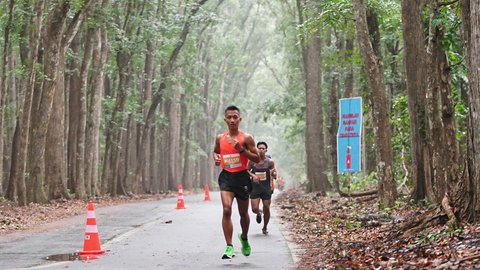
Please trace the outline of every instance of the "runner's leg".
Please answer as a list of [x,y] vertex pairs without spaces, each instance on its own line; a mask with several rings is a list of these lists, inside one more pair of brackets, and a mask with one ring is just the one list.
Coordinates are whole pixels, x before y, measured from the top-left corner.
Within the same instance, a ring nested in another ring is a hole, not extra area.
[[247,199],[242,200],[237,198],[238,212],[239,210],[240,219],[240,223],[242,230],[242,237],[243,239],[247,239],[249,228],[250,221],[248,212],[249,204],[249,200]]
[[263,208],[264,217],[263,215],[264,220],[264,224],[263,228],[266,230],[270,219],[271,213],[270,215],[270,210],[271,200],[262,200]]
[[232,205],[234,196],[233,192],[226,191],[222,191],[220,193],[221,195],[221,199],[223,208],[222,225],[223,230],[225,239],[227,245],[232,243],[233,230],[233,226],[231,218],[232,210]]
[[256,214],[261,213],[259,207],[260,202],[260,198],[254,198],[256,199],[251,199],[252,212]]

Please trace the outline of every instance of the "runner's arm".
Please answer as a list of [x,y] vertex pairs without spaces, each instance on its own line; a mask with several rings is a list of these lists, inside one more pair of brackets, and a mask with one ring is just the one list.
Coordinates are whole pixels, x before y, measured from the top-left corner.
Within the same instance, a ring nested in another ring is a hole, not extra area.
[[270,173],[270,177],[271,179],[270,183],[270,187],[272,191],[273,192],[275,188],[275,184],[274,181],[276,181],[277,177],[277,173],[274,161],[273,159],[270,159],[269,165]]
[[220,139],[221,135],[218,135],[215,140],[214,150],[213,151],[212,155],[216,166],[219,166],[220,164]]
[[258,151],[255,145],[255,142],[252,136],[248,134],[246,134],[244,139],[243,148],[238,150],[242,153],[242,154],[246,156],[249,160],[254,162],[257,163],[260,161],[260,157],[259,156]]

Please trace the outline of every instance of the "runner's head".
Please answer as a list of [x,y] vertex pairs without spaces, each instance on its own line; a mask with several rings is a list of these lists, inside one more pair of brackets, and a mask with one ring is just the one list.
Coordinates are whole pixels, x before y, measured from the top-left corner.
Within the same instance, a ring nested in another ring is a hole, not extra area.
[[225,116],[224,120],[228,126],[230,130],[234,130],[238,129],[240,123],[242,119],[240,115],[240,109],[237,107],[233,105],[229,106],[225,109]]
[[268,146],[266,142],[260,141],[257,144],[257,148],[260,156],[261,158],[265,157],[265,153],[267,152]]

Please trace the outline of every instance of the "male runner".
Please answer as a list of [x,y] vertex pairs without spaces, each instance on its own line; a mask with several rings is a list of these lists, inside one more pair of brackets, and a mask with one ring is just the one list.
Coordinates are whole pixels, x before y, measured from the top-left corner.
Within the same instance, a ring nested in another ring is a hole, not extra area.
[[230,106],[225,109],[225,116],[224,120],[228,127],[228,131],[221,134],[217,135],[213,153],[215,164],[223,169],[219,175],[218,181],[220,189],[221,198],[223,209],[222,226],[227,246],[223,254],[222,259],[231,259],[234,255],[234,251],[232,242],[233,228],[231,217],[233,199],[236,198],[240,217],[240,224],[243,232],[239,234],[239,238],[242,245],[242,255],[249,256],[251,252],[251,247],[248,241],[248,233],[250,221],[248,213],[249,201],[249,194],[251,190],[251,182],[247,169],[248,161],[259,162],[259,157],[254,140],[251,135],[239,130],[239,125],[242,119],[240,113],[240,109],[235,106]]

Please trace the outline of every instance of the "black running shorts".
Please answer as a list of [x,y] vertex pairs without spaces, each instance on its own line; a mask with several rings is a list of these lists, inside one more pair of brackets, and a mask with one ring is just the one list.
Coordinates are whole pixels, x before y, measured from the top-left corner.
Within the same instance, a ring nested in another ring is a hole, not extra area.
[[238,199],[245,200],[249,199],[249,195],[252,189],[252,185],[250,180],[250,176],[246,170],[239,172],[230,172],[223,170],[222,171],[219,176],[218,181],[219,186],[221,191],[226,191],[233,192],[235,197]]
[[271,200],[272,193],[269,182],[267,181],[261,181],[258,183],[252,183],[252,189],[250,198],[253,199],[257,199],[259,198],[263,200]]

